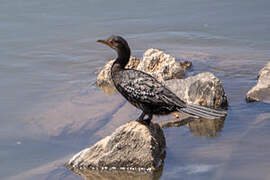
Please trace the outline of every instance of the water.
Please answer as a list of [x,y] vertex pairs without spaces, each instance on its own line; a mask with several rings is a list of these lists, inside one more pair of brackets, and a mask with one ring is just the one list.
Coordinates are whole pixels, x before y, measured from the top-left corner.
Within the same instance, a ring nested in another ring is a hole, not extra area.
[[229,113],[220,132],[214,137],[199,136],[185,127],[165,129],[167,144],[167,155],[162,173],[161,179],[269,179],[269,134],[270,104],[259,103],[247,104],[244,99],[246,93],[256,82],[257,71],[269,61],[270,37],[270,1],[265,0],[251,1],[230,0],[224,1],[205,0],[137,1],[126,1],[84,0],[80,1],[62,0],[47,1],[35,0],[2,0],[0,8],[0,80],[0,112],[1,116],[0,139],[0,179],[78,179],[82,178],[72,174],[63,167],[64,162],[74,153],[94,143],[99,139],[109,134],[119,125],[137,116],[138,112],[117,95],[109,96],[91,85],[96,79],[98,69],[102,68],[107,60],[115,56],[111,50],[94,42],[98,39],[105,38],[112,34],[118,34],[124,36],[131,46],[133,55],[140,57],[146,49],[152,47],[162,49],[177,57],[190,59],[194,65],[190,75],[209,70],[222,80],[230,104]]

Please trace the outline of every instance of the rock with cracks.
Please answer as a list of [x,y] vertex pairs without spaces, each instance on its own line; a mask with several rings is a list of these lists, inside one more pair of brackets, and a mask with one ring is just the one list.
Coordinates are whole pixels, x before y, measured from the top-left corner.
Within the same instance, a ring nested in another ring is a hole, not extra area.
[[151,123],[150,126],[146,126],[136,121],[132,121],[128,123],[123,125],[116,129],[114,133],[110,136],[108,136],[101,140],[91,147],[83,150],[72,157],[66,165],[70,169],[74,171],[87,170],[121,170],[144,171],[151,171],[159,167],[162,161],[162,159],[165,149],[165,138],[163,132],[161,128],[158,124]]
[[189,77],[185,79],[176,79],[170,80],[165,82],[166,86],[184,101],[190,104],[197,104],[213,108],[226,108],[228,105],[228,103],[226,95],[222,85],[221,81],[211,73],[209,72],[205,72],[199,74],[195,76]]
[[[160,50],[151,48],[146,51],[143,56],[141,60],[131,56],[129,62],[125,68],[140,70],[144,72],[148,73],[155,77],[160,81],[163,82],[166,80],[173,79],[177,79],[184,78],[186,70],[187,69],[191,67],[191,62],[182,62],[176,61],[176,59],[172,56]],[[98,87],[102,88],[105,92],[105,93],[109,93],[109,94],[113,92],[112,87],[113,87],[113,83],[112,83],[110,70],[114,60],[110,60],[104,67],[100,72],[97,78],[97,82],[96,83]]]
[[247,102],[261,101],[265,102],[270,103],[270,62],[267,63],[265,67],[260,70],[258,74],[258,82],[255,86],[250,89],[246,95],[246,98]]
[[158,80],[162,82],[171,79],[179,79],[184,78],[187,67],[188,69],[191,65],[192,64],[189,62],[179,62],[172,56],[163,52],[163,51],[156,49],[151,48],[146,51],[143,56],[141,61],[138,66],[137,69],[141,71],[146,72],[157,78]]

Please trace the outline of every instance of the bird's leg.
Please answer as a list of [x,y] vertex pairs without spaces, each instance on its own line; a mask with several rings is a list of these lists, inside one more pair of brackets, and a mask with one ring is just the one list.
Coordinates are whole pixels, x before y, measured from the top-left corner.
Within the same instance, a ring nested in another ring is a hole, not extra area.
[[148,116],[148,118],[144,119],[144,118],[146,114],[145,112],[142,112],[138,119],[135,121],[137,121],[143,124],[149,125],[153,116],[152,114],[147,114]]
[[143,112],[141,114],[136,121],[141,122],[145,121],[144,120],[144,118],[146,114]]
[[149,124],[150,126],[150,123],[152,119],[153,115],[152,114],[148,114],[148,118],[144,120],[148,126]]

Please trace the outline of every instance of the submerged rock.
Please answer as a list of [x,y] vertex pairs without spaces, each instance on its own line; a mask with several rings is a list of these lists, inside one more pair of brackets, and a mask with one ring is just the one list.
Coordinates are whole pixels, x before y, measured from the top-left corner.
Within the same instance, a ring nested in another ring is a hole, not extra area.
[[113,134],[104,138],[91,147],[83,150],[72,157],[67,164],[68,168],[74,171],[77,171],[82,169],[93,170],[123,170],[146,171],[151,171],[159,167],[163,155],[165,151],[165,138],[163,132],[161,128],[158,124],[151,123],[151,126],[146,126],[136,121],[132,121],[128,123],[117,128]]
[[246,95],[246,98],[247,102],[261,101],[270,103],[270,62],[267,62],[269,63],[265,65],[265,67],[260,70],[258,74],[258,82],[255,86],[250,89]]
[[167,81],[165,81],[165,85],[179,97],[184,101],[190,104],[197,104],[213,108],[226,108],[228,105],[228,103],[226,95],[222,85],[221,81],[211,73],[209,72],[205,72],[199,74],[195,76],[189,77],[185,79],[175,79]]
[[[178,78],[184,78],[186,70],[187,69],[191,67],[191,62],[179,62],[172,56],[160,50],[151,48],[146,51],[143,56],[141,61],[138,59],[134,57],[130,57],[130,60],[126,68],[135,69],[143,71],[152,75],[162,82],[166,80]],[[111,67],[114,61],[115,60],[110,60],[104,67],[99,74],[97,78],[97,83],[96,81],[97,86],[103,89],[105,93],[111,93],[114,91],[114,87],[111,78],[111,72],[110,74]]]

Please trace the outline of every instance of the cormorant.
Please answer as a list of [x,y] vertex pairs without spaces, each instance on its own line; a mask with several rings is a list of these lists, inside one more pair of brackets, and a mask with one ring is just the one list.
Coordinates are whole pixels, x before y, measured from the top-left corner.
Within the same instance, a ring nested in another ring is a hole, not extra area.
[[[141,122],[145,124],[149,125],[154,114],[155,115],[166,115],[172,112],[180,111],[189,114],[198,118],[214,119],[226,116],[226,111],[215,110],[213,109],[192,104],[187,104],[154,77],[144,72],[132,69],[126,69],[125,67],[129,61],[130,56],[131,52],[128,44],[124,38],[117,36],[112,35],[106,40],[98,40],[97,42],[107,45],[116,51],[118,55],[111,68],[111,74],[112,80],[117,90],[133,105],[138,108],[142,110],[142,112],[137,121]],[[146,114],[149,117],[145,118]]]

